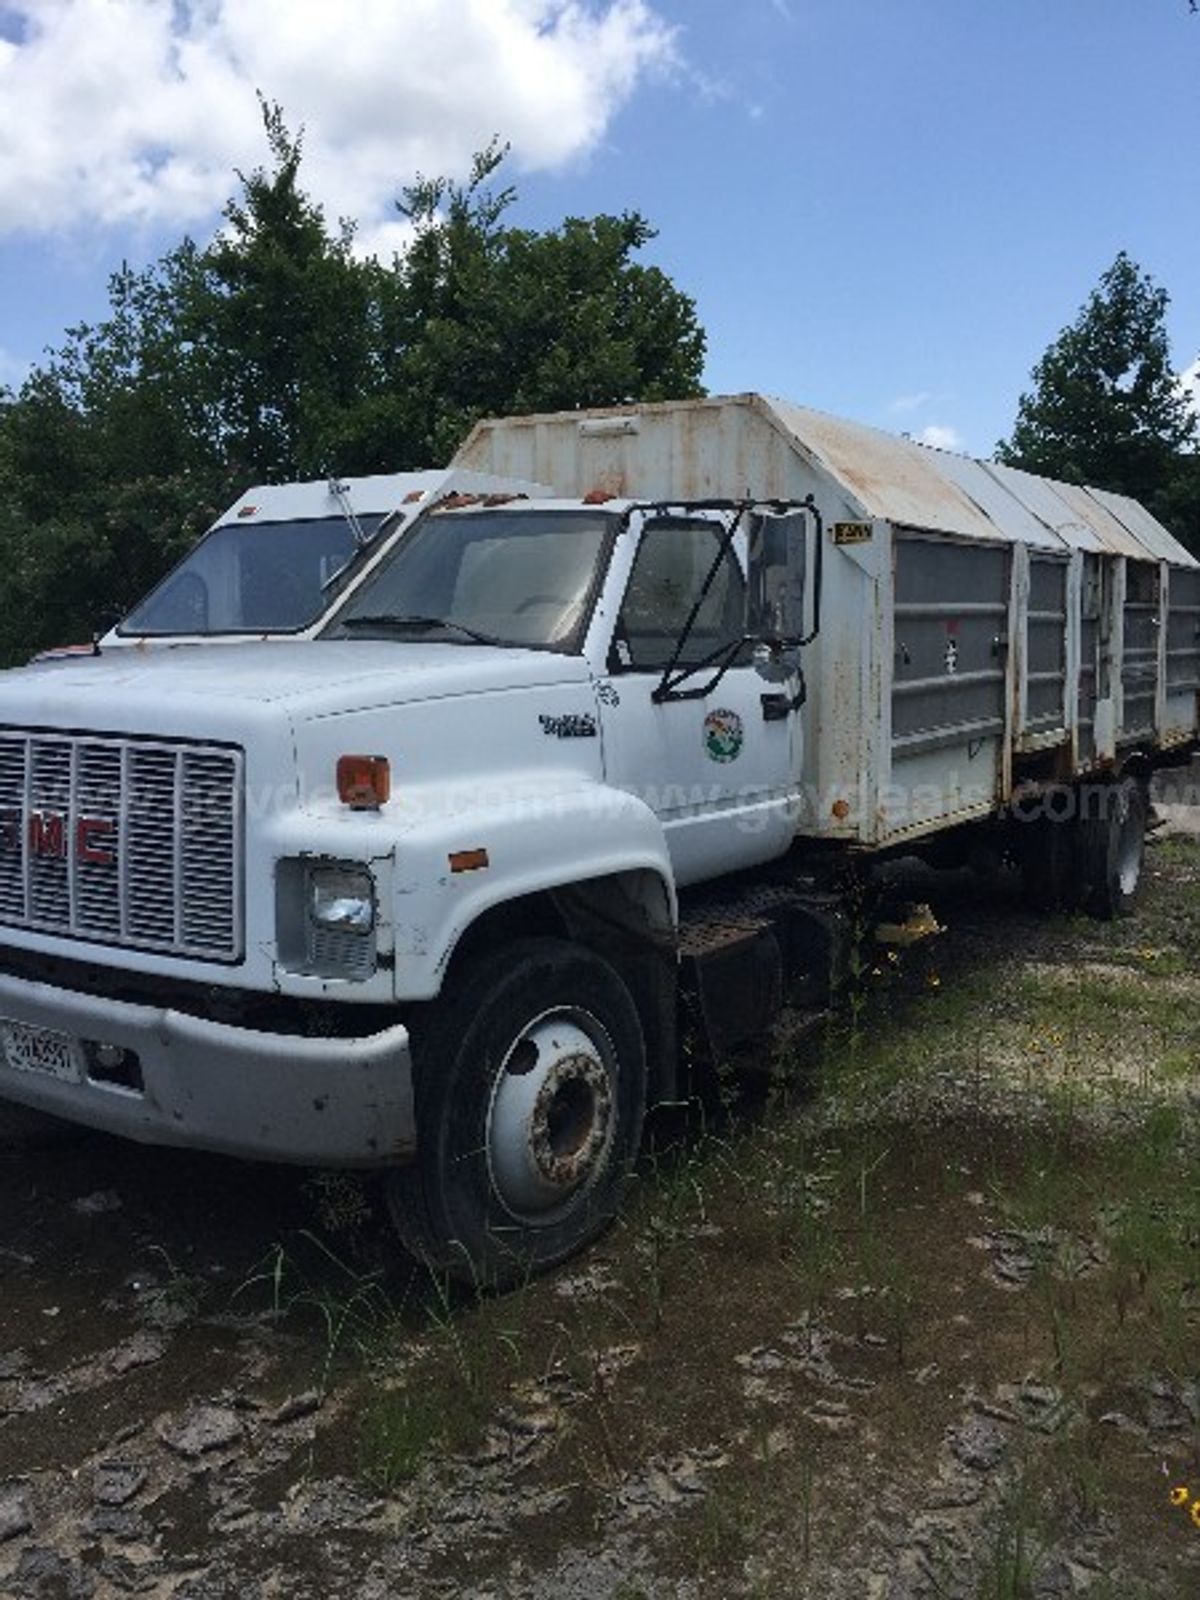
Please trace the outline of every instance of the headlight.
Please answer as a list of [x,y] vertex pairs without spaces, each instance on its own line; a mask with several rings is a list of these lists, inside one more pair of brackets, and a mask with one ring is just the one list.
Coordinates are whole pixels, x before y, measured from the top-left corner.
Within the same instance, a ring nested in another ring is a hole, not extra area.
[[376,889],[373,875],[365,865],[307,858],[292,858],[277,863],[277,938],[280,964],[288,970],[306,975],[363,982],[376,972]]
[[309,912],[312,920],[318,927],[341,930],[350,934],[368,934],[373,930],[375,917],[373,880],[366,869],[331,867],[313,869],[309,881]]

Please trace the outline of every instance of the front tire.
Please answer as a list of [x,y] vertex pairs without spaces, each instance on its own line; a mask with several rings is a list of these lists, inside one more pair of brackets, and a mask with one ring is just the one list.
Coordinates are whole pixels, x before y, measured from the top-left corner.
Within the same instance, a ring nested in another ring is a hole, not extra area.
[[428,1266],[479,1287],[504,1288],[565,1259],[600,1234],[619,1206],[624,1179],[639,1145],[645,1106],[645,1047],[637,1009],[622,979],[604,960],[584,948],[545,938],[525,940],[485,958],[465,981],[451,987],[414,1038],[418,1142],[416,1161],[388,1175],[387,1196],[392,1219],[408,1248]]

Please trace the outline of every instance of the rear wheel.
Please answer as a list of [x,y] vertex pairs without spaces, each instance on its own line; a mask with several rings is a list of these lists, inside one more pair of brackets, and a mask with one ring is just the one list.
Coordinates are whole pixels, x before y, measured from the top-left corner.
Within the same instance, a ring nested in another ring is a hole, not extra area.
[[566,1258],[599,1234],[620,1202],[623,1179],[640,1141],[645,1101],[645,1050],[637,1009],[619,974],[592,952],[555,939],[524,940],[487,958],[434,1008],[426,1028],[414,1037],[418,1139],[417,1160],[388,1177],[388,1201],[394,1223],[409,1249],[431,1267],[477,1285],[502,1288]]
[[1138,778],[1127,775],[1106,786],[1083,790],[1079,830],[1078,866],[1080,902],[1094,916],[1108,920],[1132,911],[1142,882],[1148,809],[1147,790]]
[[1015,850],[1020,867],[1024,897],[1037,910],[1051,912],[1075,910],[1079,902],[1079,792],[1074,786],[1052,785],[1037,797],[1033,811],[1018,811],[1013,823]]

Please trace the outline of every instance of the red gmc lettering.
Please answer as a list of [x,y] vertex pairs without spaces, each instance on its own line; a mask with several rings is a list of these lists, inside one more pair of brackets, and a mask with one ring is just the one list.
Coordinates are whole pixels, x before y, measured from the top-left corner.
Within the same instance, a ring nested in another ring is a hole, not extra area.
[[114,860],[114,850],[96,841],[112,839],[115,832],[114,824],[108,819],[92,817],[80,817],[76,826],[76,853],[78,861],[99,865],[112,865]]

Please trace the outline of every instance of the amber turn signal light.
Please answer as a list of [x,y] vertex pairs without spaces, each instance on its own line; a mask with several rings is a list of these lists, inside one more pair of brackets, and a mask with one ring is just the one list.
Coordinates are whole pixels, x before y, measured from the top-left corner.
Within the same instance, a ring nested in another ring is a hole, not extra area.
[[342,803],[355,810],[377,810],[388,801],[390,794],[390,763],[384,756],[343,755],[338,759],[336,772],[338,796]]

